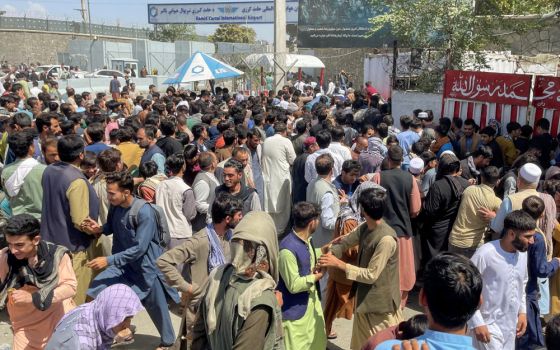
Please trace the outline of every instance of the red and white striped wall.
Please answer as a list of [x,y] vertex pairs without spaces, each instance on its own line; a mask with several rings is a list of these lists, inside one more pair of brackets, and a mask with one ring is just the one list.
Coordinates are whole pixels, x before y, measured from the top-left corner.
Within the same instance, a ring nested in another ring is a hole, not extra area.
[[522,106],[484,102],[462,100],[449,98],[445,100],[443,116],[450,118],[472,119],[483,129],[489,120],[494,119],[501,122],[503,132],[505,133],[506,125],[510,122],[517,122],[524,126],[529,120],[529,108],[526,106]]
[[535,122],[543,118],[549,119],[551,127],[549,132],[553,137],[557,135],[560,131],[560,109],[535,108],[535,113],[534,111],[535,119],[534,117]]

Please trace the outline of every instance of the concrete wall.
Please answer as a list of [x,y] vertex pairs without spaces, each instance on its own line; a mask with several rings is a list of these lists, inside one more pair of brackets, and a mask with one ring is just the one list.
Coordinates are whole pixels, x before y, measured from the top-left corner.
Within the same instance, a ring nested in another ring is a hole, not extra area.
[[505,41],[514,55],[521,55],[534,56],[538,54],[560,54],[560,20],[557,18],[553,18],[540,23],[538,23],[538,29],[531,30],[520,35],[516,34],[509,34],[509,30],[504,31],[507,35],[502,36]]
[[30,63],[53,64],[58,63],[57,52],[67,52],[69,40],[73,37],[70,35],[43,33],[35,33],[8,31],[0,30],[0,37],[3,38],[0,48],[0,61],[7,61],[11,63]]
[[63,62],[67,65],[79,65],[82,70],[89,71],[89,64],[88,60],[91,45],[92,58],[92,64],[93,70],[106,68],[111,70],[111,60],[118,58],[134,58],[133,45],[129,42],[114,42],[102,40],[94,41],[92,46],[90,40],[76,39],[69,41],[67,52],[68,61]]
[[442,103],[442,94],[431,94],[409,91],[393,91],[392,98],[392,114],[396,126],[398,126],[400,116],[405,115],[412,115],[412,111],[416,109],[421,109],[426,110],[431,109],[434,113],[435,118],[439,118],[441,113]]
[[211,55],[215,54],[216,47],[213,43],[207,42],[183,41],[176,41],[175,44],[175,58],[177,67],[176,68],[187,60],[191,58],[194,53],[198,51]]

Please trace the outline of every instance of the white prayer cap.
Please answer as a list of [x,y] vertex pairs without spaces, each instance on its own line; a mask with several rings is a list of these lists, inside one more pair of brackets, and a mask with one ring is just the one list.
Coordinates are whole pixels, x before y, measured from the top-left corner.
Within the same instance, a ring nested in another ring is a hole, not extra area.
[[182,101],[178,103],[177,106],[177,107],[182,106],[186,106],[188,109],[189,105],[187,101]]
[[417,157],[410,160],[409,168],[409,172],[414,175],[419,175],[422,171],[424,168],[424,161],[420,158]]
[[447,154],[455,156],[455,153],[454,152],[450,150],[447,150],[443,152],[440,156],[440,158],[444,156],[446,154]]
[[418,114],[418,118],[421,119],[428,119],[428,113],[426,112],[421,112]]
[[526,182],[531,184],[536,183],[539,181],[542,174],[542,171],[540,167],[535,164],[531,163],[528,163],[521,167],[519,171],[519,176]]

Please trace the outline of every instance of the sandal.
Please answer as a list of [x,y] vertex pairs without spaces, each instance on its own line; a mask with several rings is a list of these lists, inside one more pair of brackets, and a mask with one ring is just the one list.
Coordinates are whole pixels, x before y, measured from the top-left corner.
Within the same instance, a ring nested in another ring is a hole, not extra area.
[[127,345],[133,344],[134,342],[134,338],[133,334],[131,334],[127,337],[124,337],[124,338],[118,335],[115,337],[111,346],[111,348],[115,348]]
[[327,339],[331,340],[336,339],[337,339],[337,333],[335,332],[331,332],[327,337]]
[[170,350],[173,346],[175,344],[170,344],[172,345],[161,345],[156,348],[156,350]]
[[136,327],[135,325],[131,325],[127,332],[123,334],[117,334],[114,338],[111,347],[112,348],[118,347],[131,344],[134,343],[134,335],[136,332]]

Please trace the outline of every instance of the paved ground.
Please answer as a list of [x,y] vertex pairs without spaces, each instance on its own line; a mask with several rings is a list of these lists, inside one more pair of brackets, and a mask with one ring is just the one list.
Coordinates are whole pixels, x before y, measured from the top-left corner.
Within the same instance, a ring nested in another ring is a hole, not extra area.
[[[137,325],[137,333],[135,337],[135,343],[125,347],[121,347],[118,349],[139,350],[153,350],[159,345],[159,337],[156,329],[146,312],[142,312],[133,319],[133,324]],[[349,349],[352,329],[352,321],[341,319],[337,319],[334,324],[334,328],[338,335],[337,339],[329,341],[328,346],[328,350],[344,350]],[[0,350],[9,350],[12,339],[12,334],[6,312],[4,311],[0,313]],[[417,293],[413,293],[409,300],[409,307],[406,308],[404,314],[406,319],[420,312],[417,301]],[[178,330],[180,323],[180,318],[172,314],[171,315],[175,330]]]

